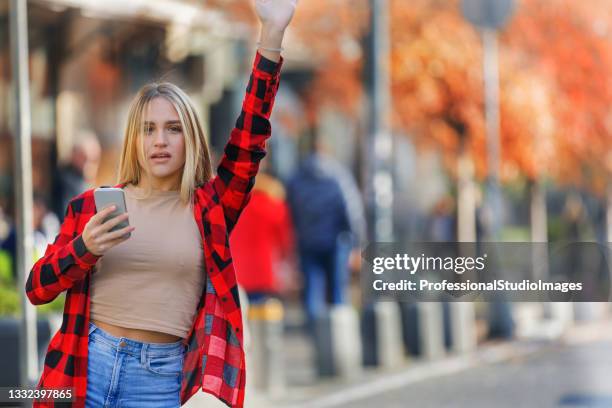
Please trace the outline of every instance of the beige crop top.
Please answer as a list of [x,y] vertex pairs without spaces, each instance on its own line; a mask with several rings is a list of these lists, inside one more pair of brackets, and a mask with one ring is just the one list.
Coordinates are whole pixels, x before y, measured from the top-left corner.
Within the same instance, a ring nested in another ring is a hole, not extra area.
[[203,264],[201,237],[191,209],[181,203],[179,191],[155,191],[148,198],[143,198],[144,191],[128,183],[124,188],[130,225],[135,227],[129,239],[107,251],[97,262],[95,272],[92,276],[90,317],[108,323],[124,327],[149,330],[167,333],[185,338],[188,334],[196,314],[197,305],[200,300],[205,280],[205,271]]

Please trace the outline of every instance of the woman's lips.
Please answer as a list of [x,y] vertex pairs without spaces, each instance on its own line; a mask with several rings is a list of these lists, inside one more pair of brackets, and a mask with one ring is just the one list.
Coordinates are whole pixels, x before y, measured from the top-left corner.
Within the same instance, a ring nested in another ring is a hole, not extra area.
[[170,156],[163,156],[159,157],[152,157],[151,160],[155,163],[162,163],[166,162],[170,160]]

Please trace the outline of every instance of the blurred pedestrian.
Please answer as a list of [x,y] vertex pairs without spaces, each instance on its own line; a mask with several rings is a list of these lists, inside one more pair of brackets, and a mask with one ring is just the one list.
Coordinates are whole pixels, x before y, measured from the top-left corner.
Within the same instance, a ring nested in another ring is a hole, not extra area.
[[70,200],[94,185],[100,161],[101,153],[101,148],[97,137],[91,132],[86,131],[81,134],[77,142],[73,147],[69,162],[65,165],[60,167],[55,175],[53,193],[53,210],[59,219],[63,220],[65,210]]
[[561,238],[568,242],[572,242],[587,241],[593,239],[595,234],[589,219],[589,217],[583,198],[576,192],[571,192],[566,198],[563,209],[562,217],[562,227]]
[[[244,407],[246,375],[242,313],[234,266],[228,238],[250,197],[260,161],[265,155],[266,141],[271,135],[270,117],[280,79],[282,39],[296,7],[296,0],[255,0],[256,11],[262,25],[260,39],[241,111],[214,177],[206,138],[194,104],[183,90],[168,82],[147,84],[141,88],[130,106],[119,166],[117,188],[123,190],[128,213],[112,216],[114,207],[96,208],[93,189],[86,190],[70,200],[58,236],[32,268],[26,284],[26,293],[31,302],[37,305],[49,302],[67,290],[63,323],[50,342],[38,388],[71,388],[74,407],[179,407],[200,390],[211,394],[230,407]],[[129,226],[111,230],[129,218]]]
[[579,243],[590,240],[591,236],[585,205],[580,195],[576,192],[570,192],[566,197],[561,217],[562,221],[561,235],[561,239],[566,245],[561,253],[564,258],[564,264],[568,271],[584,271],[584,246]]
[[323,153],[323,147],[319,140],[314,140],[314,151],[300,165],[295,175],[288,182],[288,198],[294,223],[302,273],[304,278],[304,300],[307,316],[311,323],[326,310],[328,304],[338,305],[347,303],[347,292],[349,280],[348,265],[351,252],[359,250],[359,246],[365,235],[365,222],[363,206],[360,193],[352,176],[340,163]]
[[[35,261],[45,252],[47,245],[51,243],[59,230],[59,221],[55,215],[48,210],[45,198],[40,194],[34,191],[33,196],[33,214],[32,221],[34,246],[33,261]],[[10,275],[13,280],[17,280],[17,271],[14,266],[16,264],[17,238],[17,224],[13,222],[5,215],[0,207],[0,249],[3,257],[8,257],[9,262],[2,260],[3,270],[7,265],[11,265]]]
[[13,268],[16,250],[15,231],[11,220],[5,212],[3,207],[0,205],[0,281],[9,282],[14,282],[15,276],[16,274]]
[[33,198],[33,226],[34,238],[35,260],[42,256],[45,252],[47,245],[52,243],[60,228],[60,222],[56,215],[49,210],[45,198],[40,194],[34,191]]
[[230,245],[234,258],[238,282],[245,290],[251,303],[260,303],[271,297],[280,297],[291,279],[284,274],[288,272],[288,265],[292,264],[294,246],[292,226],[290,213],[285,200],[285,189],[281,182],[269,174],[263,172],[258,175],[255,183],[251,199],[242,214],[230,238]]
[[445,195],[435,203],[428,222],[427,233],[428,240],[434,242],[451,242],[456,241],[457,224],[455,212],[455,203],[453,197],[450,195]]

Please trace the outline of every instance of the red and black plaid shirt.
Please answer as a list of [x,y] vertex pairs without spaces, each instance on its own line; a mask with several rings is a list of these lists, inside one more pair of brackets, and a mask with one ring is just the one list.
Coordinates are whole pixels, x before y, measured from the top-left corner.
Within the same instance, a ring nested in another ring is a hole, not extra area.
[[[257,53],[240,114],[226,146],[215,177],[205,184],[197,188],[194,197],[194,216],[202,237],[204,264],[207,269],[206,283],[191,330],[184,342],[187,346],[184,362],[180,399],[183,404],[200,389],[215,396],[231,407],[243,407],[245,388],[245,359],[243,347],[243,327],[235,274],[228,238],[242,210],[248,202],[260,161],[265,155],[266,139],[272,134],[269,119],[278,87],[282,59],[276,64]],[[53,301],[62,291],[67,291],[61,328],[52,338],[47,350],[42,375],[38,384],[39,388],[72,387],[75,398],[72,407],[84,407],[87,384],[88,335],[91,271],[99,258],[86,250],[81,234],[88,221],[96,212],[92,188],[71,200],[58,236],[32,268],[26,284],[26,295],[35,306]],[[35,402],[34,407],[55,407],[61,403]]]

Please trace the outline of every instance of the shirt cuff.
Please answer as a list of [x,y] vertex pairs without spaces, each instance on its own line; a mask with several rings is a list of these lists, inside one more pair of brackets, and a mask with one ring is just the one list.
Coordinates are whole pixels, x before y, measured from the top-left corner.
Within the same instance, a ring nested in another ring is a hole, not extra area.
[[277,63],[265,57],[258,51],[257,51],[254,63],[253,65],[254,69],[265,72],[274,76],[279,75],[284,60],[282,56],[280,56],[280,59]]
[[73,252],[76,258],[75,260],[82,266],[90,267],[96,265],[97,261],[101,256],[96,255],[90,252],[85,245],[81,234],[80,234],[72,240],[72,244]]

